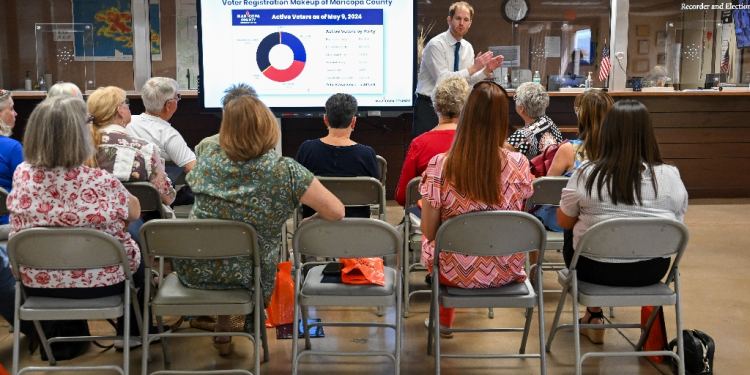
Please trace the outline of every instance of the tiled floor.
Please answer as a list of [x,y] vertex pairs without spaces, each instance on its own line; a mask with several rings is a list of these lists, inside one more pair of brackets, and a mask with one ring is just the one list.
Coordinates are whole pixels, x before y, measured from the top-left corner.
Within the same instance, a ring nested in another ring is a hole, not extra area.
[[[750,302],[742,296],[750,279],[747,267],[750,262],[750,254],[746,248],[750,241],[750,218],[747,214],[750,199],[740,200],[691,200],[685,222],[690,230],[691,239],[681,268],[683,293],[683,319],[685,328],[697,328],[710,334],[716,340],[715,374],[739,374],[749,372],[744,357],[750,348],[750,325],[744,321],[750,308]],[[251,369],[252,364],[252,345],[244,340],[234,340],[232,355],[220,358],[207,337],[170,341],[173,361],[171,369],[197,370],[243,368]],[[426,329],[422,325],[429,312],[428,299],[424,295],[413,300],[410,318],[405,318],[401,374],[434,374],[434,359],[426,354]],[[300,364],[300,374],[393,374],[391,362],[385,358],[324,357],[306,358]],[[341,328],[326,328],[327,337],[313,340],[313,347],[339,351],[377,348],[392,349],[393,330],[382,332],[372,329]],[[443,374],[486,374],[490,373],[539,374],[538,360],[488,360],[444,359],[441,363]],[[517,351],[520,340],[520,333],[470,335],[457,333],[455,339],[443,341],[443,352],[474,349],[484,353]],[[584,374],[671,374],[669,367],[643,359],[627,358],[593,359],[584,362]],[[494,319],[488,319],[486,310],[469,310],[457,312],[456,326],[479,326],[522,325],[524,313],[520,310],[496,311]],[[548,362],[548,374],[569,374],[574,372],[572,337],[570,331],[557,334]],[[289,374],[291,370],[291,340],[275,340],[275,329],[269,329],[271,361],[260,366],[262,374]],[[595,346],[582,337],[583,351],[597,351],[630,348],[640,332],[608,330],[604,346]],[[310,315],[327,321],[344,320],[353,317],[377,320],[376,309],[357,309],[328,308],[312,311]],[[102,353],[93,346],[87,354],[60,365],[116,363],[121,361],[121,354],[112,350]],[[0,362],[10,372],[13,335],[7,333],[7,324],[0,319]],[[640,318],[640,308],[619,308],[613,322],[637,322]],[[21,337],[21,366],[44,365],[37,352],[32,356],[25,350],[28,340]],[[545,299],[545,317],[547,333],[560,295],[546,294]],[[152,360],[149,371],[163,369],[161,344],[151,347]],[[666,308],[667,331],[670,339],[675,336],[674,309]],[[535,318],[526,352],[535,352],[540,348],[536,340],[537,326]],[[132,351],[131,374],[139,374],[142,349]],[[402,215],[393,201],[389,203],[388,222],[397,223]],[[546,273],[545,284],[551,288],[558,287],[553,273]],[[572,308],[569,303],[561,320],[568,322],[572,319]],[[92,323],[92,330],[109,330],[108,324]],[[388,308],[385,319],[393,322],[395,311]],[[422,276],[414,275],[413,285],[423,285]]]

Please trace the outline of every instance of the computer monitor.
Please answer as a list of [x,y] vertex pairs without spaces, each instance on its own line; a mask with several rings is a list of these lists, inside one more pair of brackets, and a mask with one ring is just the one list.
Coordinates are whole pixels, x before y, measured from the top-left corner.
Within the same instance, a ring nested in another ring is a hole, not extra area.
[[706,89],[710,89],[710,88],[719,86],[719,83],[726,83],[727,78],[727,74],[725,73],[708,73],[710,74],[706,74],[705,84],[704,88]]

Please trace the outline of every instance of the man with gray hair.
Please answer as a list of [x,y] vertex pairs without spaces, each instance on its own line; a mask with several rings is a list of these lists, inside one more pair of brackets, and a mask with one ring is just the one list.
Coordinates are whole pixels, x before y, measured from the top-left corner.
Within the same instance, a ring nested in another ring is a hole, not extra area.
[[[232,85],[224,91],[225,95],[222,99],[222,107],[225,108],[233,100],[245,96],[258,97],[257,93],[251,85],[244,83],[240,83]],[[214,144],[219,145],[219,133],[205,138],[195,147],[195,154],[199,156],[201,155],[203,150],[209,145]]]
[[126,126],[126,131],[129,135],[146,140],[158,146],[161,150],[161,157],[168,161],[172,161],[177,165],[184,168],[186,174],[196,165],[196,157],[177,130],[168,122],[177,110],[178,102],[181,98],[180,94],[177,92],[179,88],[177,83],[174,79],[163,77],[153,77],[146,82],[142,89],[142,99],[146,110],[144,114],[132,116],[131,122]]

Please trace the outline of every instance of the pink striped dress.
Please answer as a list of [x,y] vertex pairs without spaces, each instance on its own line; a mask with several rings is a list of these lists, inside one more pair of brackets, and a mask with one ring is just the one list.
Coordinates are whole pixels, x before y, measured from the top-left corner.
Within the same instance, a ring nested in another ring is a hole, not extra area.
[[[500,204],[490,205],[472,200],[464,196],[450,184],[445,184],[441,176],[446,154],[439,154],[432,158],[422,178],[419,188],[424,199],[435,208],[441,210],[441,218],[443,222],[454,216],[467,212],[495,210],[523,210],[524,200],[533,194],[528,159],[520,153],[502,149],[507,164],[503,170],[500,183],[502,187],[503,196]],[[441,283],[466,289],[498,287],[513,282],[523,282],[527,277],[523,268],[526,255],[518,254],[510,256],[490,257],[469,256],[450,253],[440,253],[440,269]],[[424,239],[422,247],[422,262],[427,265],[433,265],[434,242]]]

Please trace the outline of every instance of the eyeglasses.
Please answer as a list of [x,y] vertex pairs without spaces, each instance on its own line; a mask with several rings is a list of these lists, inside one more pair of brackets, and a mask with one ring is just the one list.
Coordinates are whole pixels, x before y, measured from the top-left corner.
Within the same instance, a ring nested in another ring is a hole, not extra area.
[[177,102],[181,100],[181,95],[180,93],[176,93],[176,97],[168,100],[164,102],[166,106],[166,103],[170,101],[174,101]]
[[124,104],[125,105],[129,106],[130,103],[129,98],[125,98],[125,99],[120,105]]

